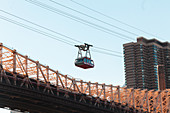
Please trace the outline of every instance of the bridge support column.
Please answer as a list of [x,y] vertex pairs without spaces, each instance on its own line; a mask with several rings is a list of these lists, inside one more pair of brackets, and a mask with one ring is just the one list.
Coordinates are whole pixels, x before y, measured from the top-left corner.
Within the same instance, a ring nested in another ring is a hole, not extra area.
[[89,95],[91,95],[91,84],[90,80],[88,84],[89,86]]
[[110,87],[111,93],[111,98],[110,98],[112,102],[113,100],[113,85],[111,83]]
[[25,67],[26,75],[28,75],[28,56],[26,54],[25,59]]
[[49,66],[46,66],[46,69],[47,73],[46,71],[47,75],[46,73],[47,77],[47,82],[49,82]]
[[68,88],[67,85],[67,75],[63,76],[65,77],[65,88],[67,89]]
[[106,99],[106,94],[105,87],[105,83],[103,83],[103,89],[104,99]]
[[168,98],[167,101],[168,99],[167,108],[167,112],[170,112],[170,97],[166,97]]
[[162,99],[162,95],[160,90],[159,95],[160,101],[161,113],[163,113],[163,105],[162,107],[163,104]]
[[13,72],[15,75],[16,71],[16,50],[13,50]]
[[80,80],[81,92],[82,94],[83,92],[83,82],[84,81]]
[[3,69],[2,62],[2,51],[3,45],[4,44],[0,43],[0,82],[2,82],[2,75],[3,73],[2,74]]
[[56,74],[56,86],[58,90],[58,86],[59,74],[57,69]]
[[147,108],[147,112],[149,112],[149,99],[148,90],[144,93],[146,93],[146,100]]
[[117,87],[118,93],[118,102],[120,103],[121,100],[120,95],[120,86]]
[[39,90],[40,83],[39,78],[39,61],[36,61],[37,74],[37,90]]
[[133,88],[132,90],[132,94],[133,104],[134,109],[135,107],[135,93],[134,95],[135,92]]
[[0,63],[2,66],[2,51],[3,45],[4,44],[0,43]]
[[59,72],[60,71],[56,70],[56,89],[58,97],[59,95],[59,91],[58,93],[59,87]]
[[15,78],[14,79],[14,85],[16,85],[17,76],[16,73],[16,50],[14,48],[13,53],[13,74]]

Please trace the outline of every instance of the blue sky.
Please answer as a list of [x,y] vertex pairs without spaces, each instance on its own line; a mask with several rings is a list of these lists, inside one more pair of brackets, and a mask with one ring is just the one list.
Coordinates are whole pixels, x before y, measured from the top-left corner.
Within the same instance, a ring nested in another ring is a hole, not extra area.
[[[0,10],[2,10],[23,18],[40,25],[80,41],[88,43],[93,45],[97,47],[100,47],[111,50],[121,52],[123,56],[123,44],[136,41],[136,37],[143,36],[149,39],[156,38],[161,41],[170,41],[169,35],[170,17],[170,6],[169,8],[170,1],[168,0],[161,1],[155,0],[87,0],[75,0],[75,1],[111,17],[132,26],[145,31],[154,35],[150,35],[140,31],[127,26],[116,21],[103,16],[78,5],[74,3],[70,0],[54,0],[57,2],[66,6],[74,9],[96,18],[130,32],[137,34],[138,35],[133,35],[100,22],[75,12],[53,3],[48,0],[40,1],[55,8],[85,20],[121,34],[125,35],[131,39],[124,40],[116,36],[101,31],[78,22],[62,16],[39,7],[32,4],[24,0],[1,0],[0,5]],[[77,56],[78,49],[73,46],[68,45],[64,43],[51,39],[50,38],[29,30],[0,19],[0,40],[3,44],[15,49],[24,55],[27,55],[31,58],[39,61],[43,64],[48,65],[53,69],[58,70],[63,74],[67,74],[75,78],[79,78],[85,81],[97,82],[102,83],[117,85],[123,85],[125,81],[124,68],[123,58],[112,56],[91,51],[92,57],[95,63],[94,69],[83,70],[74,66],[74,61]],[[14,20],[30,26],[44,31],[54,35],[63,39],[66,38],[53,33],[30,24],[8,15],[0,11],[0,15]],[[82,44],[80,43],[74,43],[77,44]],[[115,53],[113,54],[120,55]]]

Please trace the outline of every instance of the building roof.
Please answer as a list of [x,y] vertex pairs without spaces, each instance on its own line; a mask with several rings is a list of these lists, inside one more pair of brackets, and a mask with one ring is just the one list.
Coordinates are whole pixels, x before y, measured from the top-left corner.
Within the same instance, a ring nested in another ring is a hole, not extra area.
[[147,39],[143,37],[139,37],[138,39],[137,37],[137,42],[143,42],[148,44],[149,43],[155,43],[163,47],[169,46],[170,48],[170,43],[168,42],[162,42],[154,38],[152,39]]

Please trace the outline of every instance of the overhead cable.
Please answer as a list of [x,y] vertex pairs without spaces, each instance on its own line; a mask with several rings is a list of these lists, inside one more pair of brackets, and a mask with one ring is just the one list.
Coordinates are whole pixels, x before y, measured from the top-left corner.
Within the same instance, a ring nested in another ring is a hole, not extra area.
[[[80,41],[65,35],[57,32],[48,28],[45,27],[37,24],[25,19],[10,13],[0,9],[0,11],[4,13],[19,19],[29,23],[36,26],[44,29],[59,35],[71,40],[79,43],[84,43]],[[117,54],[121,54],[123,53],[119,52],[107,49],[101,47],[93,46],[94,48],[106,51],[110,52],[119,53]],[[60,37],[60,39],[64,39],[62,38]]]
[[48,37],[50,38],[61,42],[71,46],[75,46],[69,42],[65,41],[64,39],[62,40],[55,36],[45,32],[37,29],[29,26],[16,21],[8,18],[1,15],[0,14],[0,18],[4,20],[14,24],[22,27],[30,30],[38,33]]
[[94,48],[106,51],[111,52],[112,52],[119,54],[123,54],[120,52],[111,50],[100,47],[93,46]]
[[122,58],[124,56],[114,54],[101,51],[100,51],[93,49],[91,51],[103,54],[114,56]]
[[[68,41],[61,39],[63,40],[59,39],[59,37],[52,35],[48,33],[35,28],[29,26],[21,23],[14,20],[10,19],[7,17],[0,15],[0,19],[1,19],[14,24],[22,27],[27,29],[38,33],[45,36],[58,41],[66,44],[72,46],[73,46],[75,45],[70,43],[72,42],[66,42]],[[108,53],[107,52],[95,51],[96,52],[103,54],[114,56],[120,57],[119,56],[119,55]]]
[[94,17],[79,11],[64,5],[57,2],[53,0],[48,0],[56,4],[71,10],[78,13],[93,19],[105,24],[118,29],[133,35],[138,36],[138,35],[134,33],[121,28],[109,23]]
[[10,13],[0,9],[0,11],[7,14],[22,20],[29,23],[44,29],[59,35],[71,40],[79,43],[83,43],[77,40],[67,36],[63,34],[59,33],[55,31],[45,27],[37,24],[25,19]]
[[81,23],[89,26],[104,32],[112,35],[117,37],[118,38],[126,40],[130,41],[128,40],[134,40],[134,39],[128,36],[117,32],[101,26],[96,24],[83,19],[70,14],[62,11],[60,10],[45,4],[36,0],[24,0],[30,3],[40,7],[44,9],[48,10],[52,12],[68,18]]
[[114,18],[103,13],[93,9],[84,5],[77,2],[73,0],[69,0],[72,2],[87,9],[99,14],[103,16],[118,22],[122,24],[137,30],[142,32],[151,36],[158,37],[155,35],[150,33],[138,28],[126,23]]

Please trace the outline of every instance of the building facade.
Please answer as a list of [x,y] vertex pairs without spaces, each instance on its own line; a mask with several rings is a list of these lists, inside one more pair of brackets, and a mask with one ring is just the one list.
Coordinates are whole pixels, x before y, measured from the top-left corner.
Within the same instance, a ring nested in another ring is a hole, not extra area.
[[143,37],[138,37],[136,42],[127,43],[123,45],[124,49],[124,58],[125,74],[126,84],[128,88],[136,88],[147,89],[152,90],[150,89],[162,90],[166,88],[170,88],[170,43],[166,42],[161,42],[156,39],[151,39],[149,40]]

